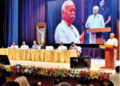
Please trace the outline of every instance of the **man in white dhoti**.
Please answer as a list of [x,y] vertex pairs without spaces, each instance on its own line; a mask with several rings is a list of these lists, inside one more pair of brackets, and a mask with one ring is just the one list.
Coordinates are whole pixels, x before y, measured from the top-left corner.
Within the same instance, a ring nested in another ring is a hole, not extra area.
[[111,32],[110,37],[107,41],[106,43],[104,39],[104,44],[107,45],[113,45],[114,47],[114,65],[116,65],[117,52],[118,42],[118,41],[115,37],[114,33],[112,33]]
[[29,49],[29,47],[30,46],[26,45],[25,41],[23,41],[21,46],[20,49]]
[[[86,24],[86,28],[91,28],[89,29],[94,28],[105,28],[105,25],[103,16],[100,14],[98,14],[99,8],[98,6],[94,6],[93,9],[93,14],[88,17]],[[92,43],[94,43],[95,45],[96,41],[96,33],[91,33],[90,36],[89,42]]]
[[55,37],[55,42],[58,43],[62,42],[65,43],[69,43],[73,42],[76,43],[80,43],[80,39],[84,38],[82,37],[81,37],[78,31],[75,26],[72,25],[73,21],[74,23],[75,17],[75,4],[70,0],[66,1],[65,1],[62,6],[62,19],[60,24],[58,24],[57,28],[56,26]]

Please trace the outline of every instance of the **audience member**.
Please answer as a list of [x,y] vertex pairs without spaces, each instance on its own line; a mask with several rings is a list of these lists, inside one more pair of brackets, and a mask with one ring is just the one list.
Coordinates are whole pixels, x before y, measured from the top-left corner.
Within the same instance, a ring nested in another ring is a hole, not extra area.
[[117,72],[115,73],[110,75],[110,79],[114,84],[114,86],[120,86],[120,66],[116,66],[115,71]]
[[4,86],[20,86],[19,83],[18,83],[14,81],[10,82],[7,82],[1,85]]
[[15,79],[15,81],[19,83],[20,86],[30,86],[30,85],[26,77],[24,76],[22,76]]
[[4,69],[0,69],[0,86],[4,83],[6,82],[6,71]]
[[114,86],[114,84],[109,80],[105,80],[101,81],[101,82],[100,86]]
[[92,82],[87,86],[96,86],[96,84]]
[[57,85],[55,86],[72,86],[70,83],[66,82],[62,82]]

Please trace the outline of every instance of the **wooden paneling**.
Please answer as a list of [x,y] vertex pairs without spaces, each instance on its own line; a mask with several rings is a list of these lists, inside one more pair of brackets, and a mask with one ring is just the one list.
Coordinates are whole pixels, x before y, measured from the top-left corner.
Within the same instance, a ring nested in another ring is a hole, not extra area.
[[120,20],[117,20],[117,33],[118,45],[118,50],[117,55],[118,53],[117,59],[120,60],[120,28],[119,23],[120,25]]

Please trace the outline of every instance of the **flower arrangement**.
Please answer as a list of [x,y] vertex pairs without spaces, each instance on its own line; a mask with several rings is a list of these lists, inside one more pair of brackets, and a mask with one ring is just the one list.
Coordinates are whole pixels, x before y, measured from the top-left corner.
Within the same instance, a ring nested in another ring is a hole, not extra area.
[[20,74],[28,76],[42,76],[46,77],[61,78],[67,78],[65,77],[74,78],[88,80],[98,79],[97,80],[109,79],[110,73],[101,72],[97,71],[90,71],[86,70],[82,71],[74,69],[70,70],[72,69],[65,69],[61,68],[63,69],[56,68],[58,69],[50,68],[43,68],[31,66],[27,66],[15,65],[6,67],[2,65],[0,65],[0,70],[1,68],[6,70],[8,73],[13,74]]

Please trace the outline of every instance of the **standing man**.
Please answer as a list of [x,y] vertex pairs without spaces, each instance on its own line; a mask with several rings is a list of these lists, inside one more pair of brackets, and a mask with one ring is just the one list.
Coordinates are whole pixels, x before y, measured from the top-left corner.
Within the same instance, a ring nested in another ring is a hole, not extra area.
[[101,0],[100,3],[100,7],[99,14],[101,14],[103,16],[105,24],[105,27],[110,27],[109,22],[110,24],[111,19],[110,12],[109,8],[105,6],[105,0]]
[[115,37],[114,33],[110,33],[110,37],[107,41],[106,43],[104,39],[104,44],[107,45],[113,45],[114,47],[114,65],[116,65],[117,53],[118,41]]
[[[93,9],[93,14],[88,17],[86,24],[86,28],[91,28],[89,29],[94,28],[104,28],[105,26],[104,20],[102,15],[100,14],[98,14],[99,8],[98,6],[94,6]],[[89,42],[95,44],[96,44],[96,33],[91,33],[90,36]],[[102,33],[98,34],[98,35],[102,36]]]
[[[105,24],[105,27],[110,27],[111,18],[110,13],[110,12],[109,8],[105,6],[105,0],[101,0],[99,4],[100,6],[99,14],[101,14],[103,16]],[[103,38],[107,40],[109,37],[109,32],[105,32],[104,34],[103,32]]]
[[73,25],[71,24],[74,22],[76,14],[75,9],[76,11],[75,5],[72,0],[68,0],[64,2],[62,6],[62,19],[60,24],[58,24],[57,28],[56,26],[55,37],[55,42],[58,43],[62,42],[65,43],[69,43],[73,42],[76,43],[80,43],[80,41],[84,36],[84,35],[81,37],[76,27]]

